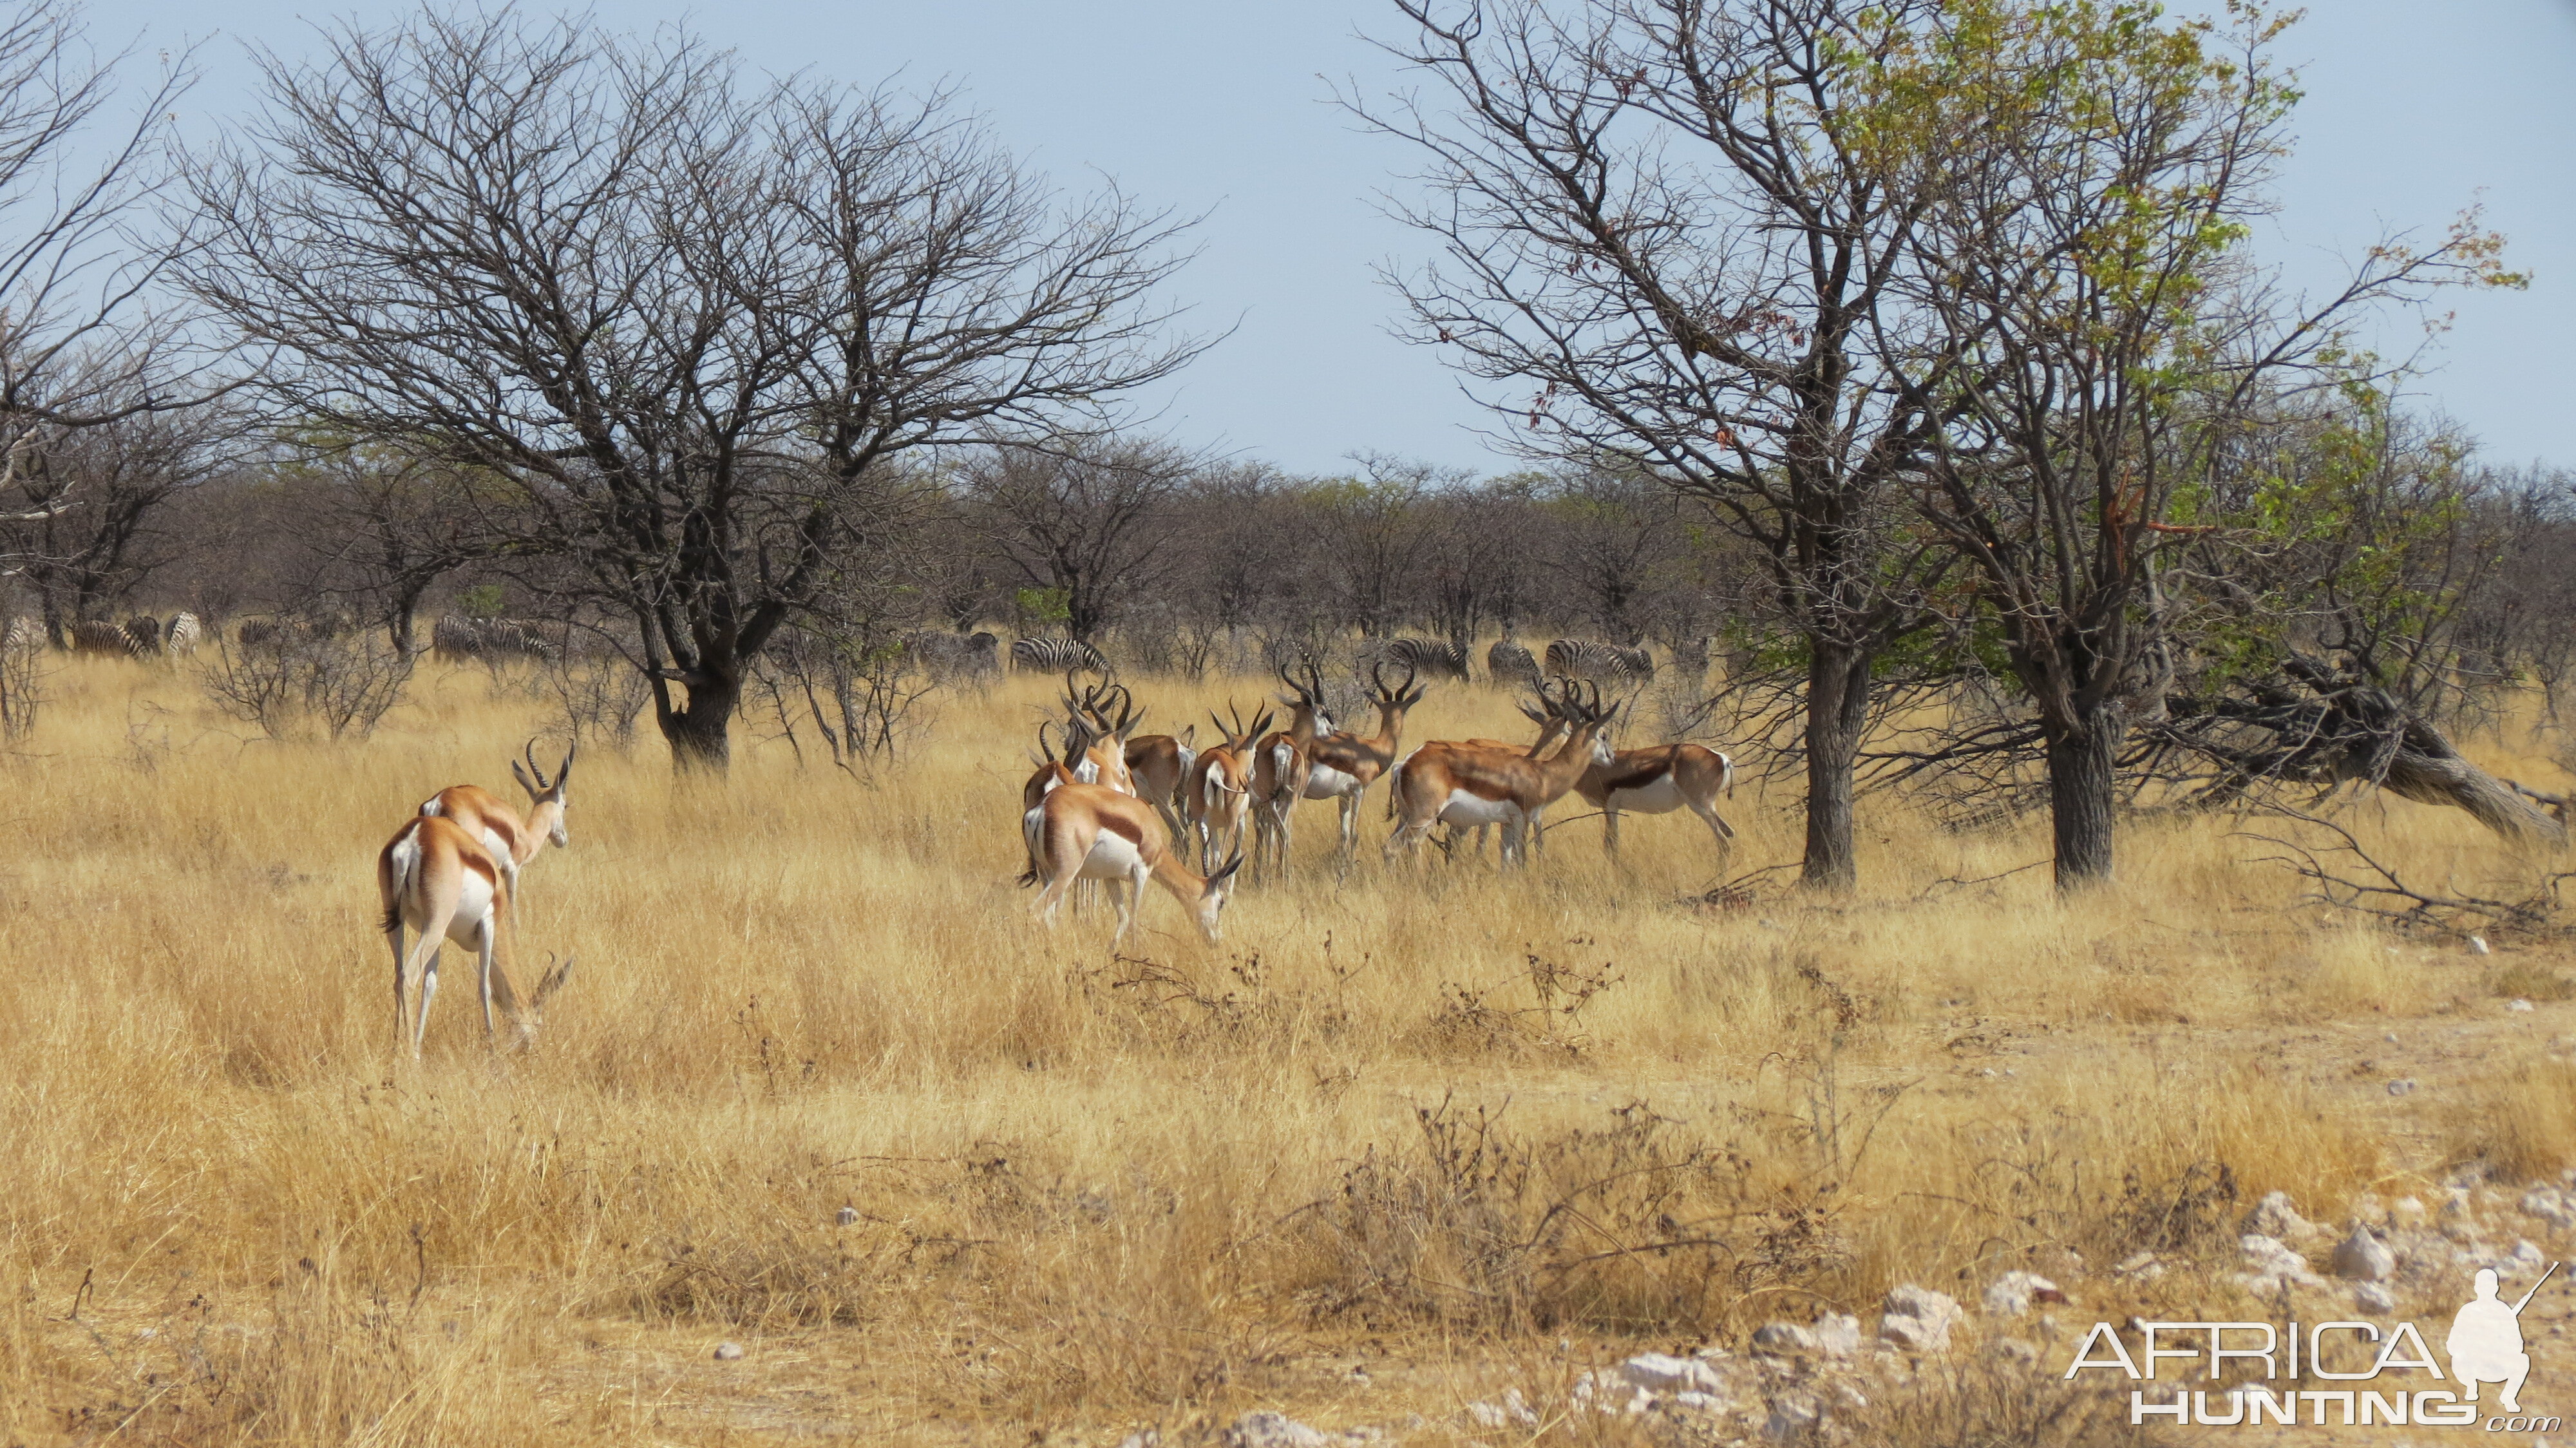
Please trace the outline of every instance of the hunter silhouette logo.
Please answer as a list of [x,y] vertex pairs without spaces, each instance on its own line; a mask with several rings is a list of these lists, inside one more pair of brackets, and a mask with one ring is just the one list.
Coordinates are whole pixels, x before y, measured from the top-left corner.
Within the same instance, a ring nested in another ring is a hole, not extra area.
[[2509,1307],[2498,1298],[2498,1274],[2492,1269],[2479,1269],[2474,1280],[2475,1297],[2457,1311],[2444,1348],[2451,1358],[2454,1376],[2464,1385],[2468,1402],[2477,1402],[2481,1383],[2501,1383],[2499,1404],[2507,1413],[2519,1413],[2518,1394],[2530,1370],[2530,1358],[2524,1350],[2518,1316],[2558,1266],[2554,1262],[2537,1284]]
[[[2481,1424],[2489,1432],[2557,1432],[2563,1419],[2523,1415],[2519,1395],[2531,1371],[2520,1316],[2559,1268],[2553,1262],[2529,1290],[2510,1302],[2499,1296],[2499,1273],[2485,1268],[2474,1273],[2471,1298],[2455,1312],[2442,1346],[2447,1375],[2423,1333],[2411,1321],[2233,1322],[2131,1320],[2141,1343],[2135,1355],[2111,1323],[2096,1323],[2079,1344],[2063,1377],[2070,1380],[2086,1370],[2117,1370],[2136,1383],[2196,1379],[2205,1386],[2131,1390],[2129,1420],[2134,1426],[2158,1419],[2203,1426],[2386,1426],[2463,1427]],[[2494,1384],[2496,1415],[2486,1417],[2480,1391]],[[2260,1370],[2249,1375],[2225,1373],[2230,1360]]]

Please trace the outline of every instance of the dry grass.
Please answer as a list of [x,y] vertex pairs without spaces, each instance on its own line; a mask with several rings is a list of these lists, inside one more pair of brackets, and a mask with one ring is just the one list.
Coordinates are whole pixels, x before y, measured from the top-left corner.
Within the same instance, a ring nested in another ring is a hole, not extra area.
[[[455,781],[496,785],[540,709],[479,671],[431,676],[367,744],[246,742],[169,670],[101,660],[60,666],[42,727],[5,765],[10,843],[0,873],[0,1439],[214,1443],[713,1441],[869,1429],[913,1441],[1026,1442],[1033,1428],[1090,1438],[1279,1406],[1333,1423],[1427,1417],[1426,1442],[1523,1355],[1669,1348],[1921,1281],[1965,1297],[2002,1265],[2219,1254],[2246,1202],[2282,1187],[2313,1213],[2475,1153],[2516,1174],[2552,1172],[2576,1145],[2562,1078],[2539,1106],[2536,1046],[2462,1065],[2474,1094],[2355,1097],[2295,1043],[2496,1014],[2496,983],[2557,1004],[2560,957],[2526,951],[2475,966],[2427,944],[2308,918],[2223,819],[2139,824],[2125,834],[2123,881],[2071,908],[2051,898],[2044,868],[1961,888],[2041,857],[2044,829],[1944,836],[1887,800],[1867,811],[1864,896],[1835,906],[1775,897],[1738,912],[1684,907],[1716,874],[1705,831],[1686,816],[1630,821],[1626,873],[1604,862],[1591,823],[1564,826],[1531,872],[1378,862],[1379,800],[1360,861],[1331,869],[1329,810],[1302,811],[1296,882],[1243,891],[1214,950],[1157,894],[1130,959],[1110,957],[1104,916],[1045,935],[1026,919],[1014,810],[1038,682],[949,702],[916,761],[876,789],[748,743],[723,787],[674,781],[657,746],[585,755],[571,789],[571,844],[528,870],[524,977],[549,950],[582,957],[528,1055],[487,1054],[466,963],[451,951],[422,1066],[394,1060],[385,948],[373,927],[372,854],[419,800]],[[2391,801],[2350,817],[2407,868],[2466,881],[2524,870],[2460,817]],[[1795,859],[1794,799],[1739,797],[1739,866]],[[1516,719],[1500,694],[1435,690],[1410,737],[1496,732]],[[1201,717],[1223,688],[1142,687],[1159,720]],[[719,1338],[748,1345],[742,1363],[705,1361]],[[2496,747],[2529,780],[2550,767]]]

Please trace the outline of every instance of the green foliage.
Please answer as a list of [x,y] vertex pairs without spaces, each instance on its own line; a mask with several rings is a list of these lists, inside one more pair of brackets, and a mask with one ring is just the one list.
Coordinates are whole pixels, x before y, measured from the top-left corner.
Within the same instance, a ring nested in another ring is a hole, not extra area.
[[487,620],[502,617],[507,610],[507,589],[501,584],[481,584],[461,590],[456,597],[457,607],[470,618]]
[[1070,590],[1058,587],[1022,587],[1013,592],[1014,609],[1024,628],[1029,625],[1062,624],[1070,618]]

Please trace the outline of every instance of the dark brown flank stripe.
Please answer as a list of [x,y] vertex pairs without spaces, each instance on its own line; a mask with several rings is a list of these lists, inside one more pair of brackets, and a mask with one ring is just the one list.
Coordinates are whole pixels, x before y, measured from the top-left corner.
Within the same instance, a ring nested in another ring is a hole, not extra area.
[[1103,828],[1120,836],[1132,845],[1141,846],[1142,832],[1138,824],[1122,816],[1105,814],[1100,818]]
[[1609,777],[1602,786],[1609,791],[1635,790],[1649,787],[1669,772],[1669,759],[1660,759],[1654,763],[1636,766]]

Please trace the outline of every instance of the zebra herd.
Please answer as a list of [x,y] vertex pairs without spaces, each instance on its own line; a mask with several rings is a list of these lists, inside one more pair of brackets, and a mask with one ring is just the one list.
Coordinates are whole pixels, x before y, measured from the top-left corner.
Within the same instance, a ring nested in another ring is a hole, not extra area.
[[[195,614],[182,611],[164,622],[149,615],[136,615],[120,623],[105,620],[83,619],[69,621],[64,630],[67,648],[74,653],[101,653],[135,658],[193,654],[204,638],[205,629]],[[21,616],[12,620],[0,638],[0,650],[14,652],[39,650],[47,643],[46,628],[33,617]]]
[[[1623,648],[1604,643],[1560,638],[1545,646],[1544,663],[1525,646],[1507,638],[1494,643],[1486,653],[1486,673],[1494,684],[1535,686],[1546,677],[1569,678],[1617,689],[1650,683],[1658,667],[1646,648]],[[1398,637],[1363,645],[1358,662],[1362,669],[1378,664],[1410,670],[1421,679],[1470,679],[1469,652],[1458,643],[1419,637]],[[1022,638],[1010,647],[1014,668],[1024,672],[1109,674],[1112,668],[1096,646],[1068,638]],[[1677,661],[1686,665],[1694,652],[1703,671],[1707,661],[1705,642],[1698,642]]]

